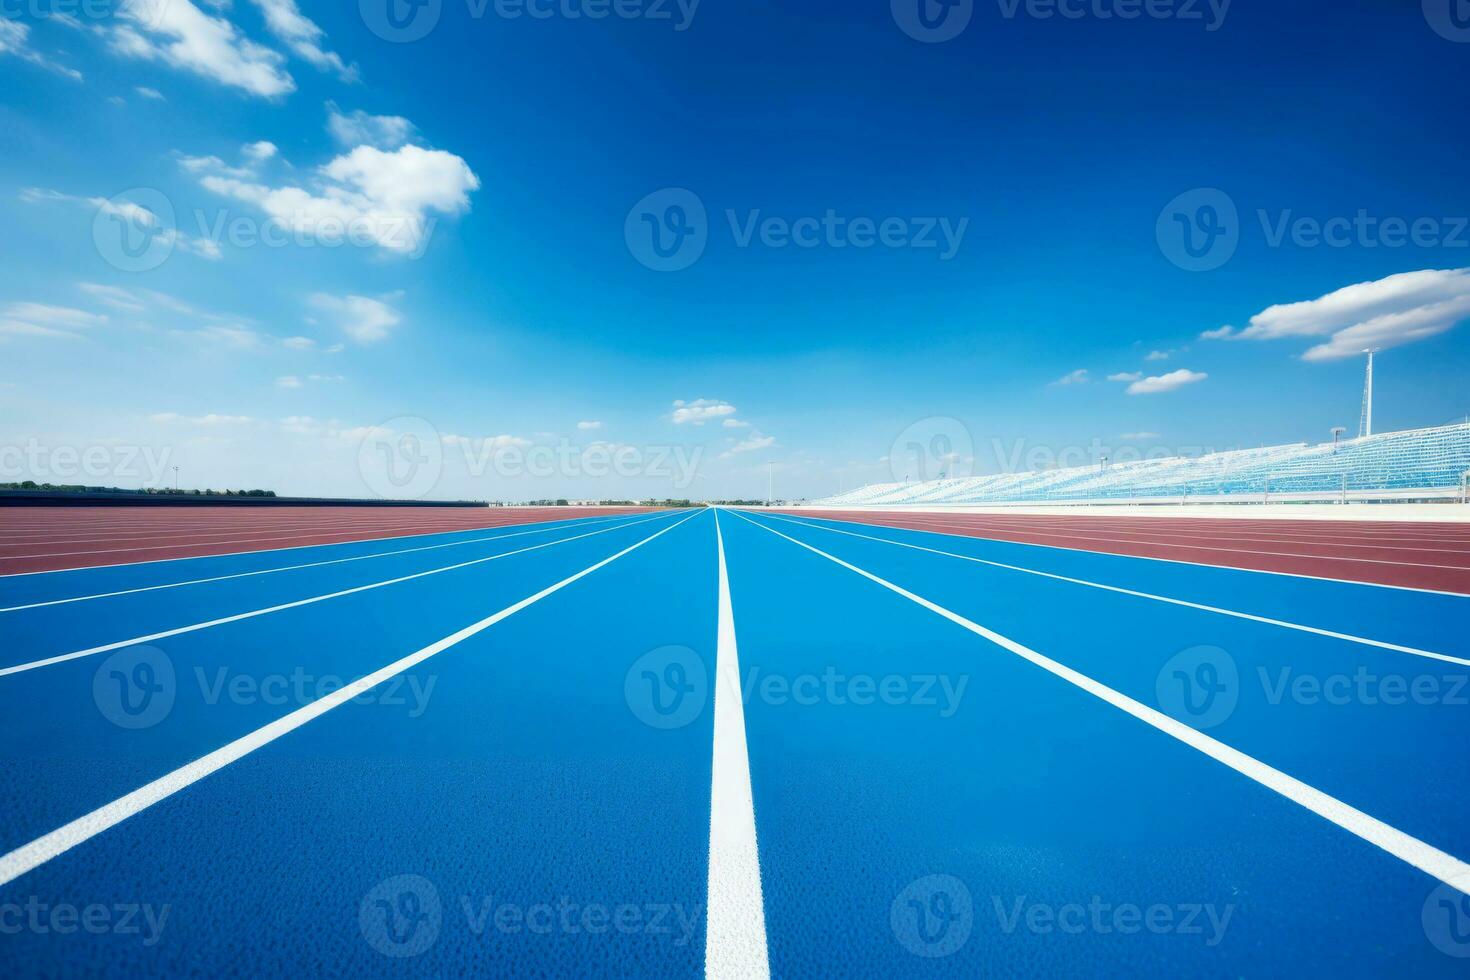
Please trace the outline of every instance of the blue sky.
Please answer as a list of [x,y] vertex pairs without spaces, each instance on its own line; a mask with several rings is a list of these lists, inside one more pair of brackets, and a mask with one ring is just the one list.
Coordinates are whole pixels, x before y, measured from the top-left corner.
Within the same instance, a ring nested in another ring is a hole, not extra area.
[[[1131,19],[1129,0],[938,3],[918,0],[862,3],[454,0],[358,3],[6,0],[0,28],[0,217],[11,231],[0,248],[0,479],[66,477],[69,454],[94,450],[94,469],[65,483],[182,483],[338,495],[405,491],[372,473],[379,441],[399,453],[409,432],[434,460],[434,481],[406,489],[438,497],[763,495],[772,463],[778,495],[803,496],[914,474],[891,450],[911,442],[951,447],[953,473],[1124,451],[1178,451],[1324,439],[1335,424],[1356,432],[1362,346],[1380,346],[1377,428],[1435,425],[1470,414],[1470,272],[1470,144],[1463,107],[1470,37],[1447,3],[1162,3]],[[153,467],[120,464],[129,447],[150,448]]]

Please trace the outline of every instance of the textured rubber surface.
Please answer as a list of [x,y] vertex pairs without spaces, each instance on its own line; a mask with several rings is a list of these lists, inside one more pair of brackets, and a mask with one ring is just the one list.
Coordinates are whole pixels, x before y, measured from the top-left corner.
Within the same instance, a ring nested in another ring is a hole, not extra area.
[[[486,557],[491,560],[193,632],[0,678],[1,855],[9,852],[369,673],[666,530],[642,546],[0,886],[0,973],[7,975],[696,976],[704,971],[718,585],[713,514],[665,512],[291,550],[286,571],[280,552],[0,578],[0,609],[64,597],[80,601],[0,613],[0,667]],[[772,976],[1260,975],[1463,976],[1470,949],[1470,907],[1460,893],[1279,794],[920,606],[763,528],[780,531],[1029,646],[1454,856],[1470,856],[1466,666],[970,561],[966,555],[1470,658],[1470,598],[762,513],[720,513],[739,655],[769,960]],[[395,545],[458,542],[453,547],[318,564]],[[1177,683],[1212,667],[1202,701]]]
[[268,511],[246,507],[25,507],[0,508],[0,575],[301,547],[342,542],[412,536],[560,520],[647,512],[648,508],[449,508],[279,507]]
[[1137,518],[1070,515],[1009,515],[812,509],[780,512],[807,518],[847,521],[1081,550],[1402,586],[1470,594],[1470,524],[1417,522],[1252,520],[1224,518]]

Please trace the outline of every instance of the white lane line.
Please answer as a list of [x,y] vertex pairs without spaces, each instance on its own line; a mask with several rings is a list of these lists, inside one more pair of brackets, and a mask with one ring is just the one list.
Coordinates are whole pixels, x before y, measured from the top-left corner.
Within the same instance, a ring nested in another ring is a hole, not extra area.
[[922,546],[766,514],[770,518],[830,532],[1037,576],[1054,580],[1260,623],[1407,654],[1466,666],[1470,666],[1470,659],[1277,619],[1062,575]]
[[[38,602],[8,607],[0,607],[0,613],[5,613],[180,587],[324,566],[435,550],[548,532],[559,528],[555,526],[543,526],[535,529],[431,545],[314,562],[190,580]],[[596,523],[618,520],[618,517],[588,519],[570,526],[581,527]]]
[[[346,541],[272,547],[230,552],[213,552],[208,554],[119,562],[102,565],[88,565],[54,569],[0,573],[0,579],[30,576],[49,575],[70,572],[83,572],[182,561],[191,561],[214,558],[231,558],[285,551],[319,548],[345,547],[352,545],[427,536],[433,536],[472,532],[484,528],[466,528],[458,530],[434,531],[413,531],[408,533],[358,538]],[[556,518],[543,521],[526,521],[519,524],[509,523],[490,527],[521,526],[538,523],[574,526],[591,518]]]
[[964,534],[953,531],[930,530],[920,527],[846,518],[814,516],[813,519],[917,533],[939,535],[997,544],[1057,551],[1067,551],[1090,555],[1187,565],[1194,567],[1304,579],[1308,580],[1409,592],[1465,597],[1467,593],[1386,583],[1241,566],[1224,565],[1207,562],[1119,552],[1100,551],[1092,548],[1005,539]]
[[706,977],[716,980],[763,980],[770,976],[758,850],[735,629],[723,540],[715,510],[718,575],[718,616],[709,859],[708,863]]
[[915,603],[1039,667],[1238,772],[1457,890],[1470,892],[1470,864],[1385,823],[1309,785],[1085,675],[874,574],[776,530],[737,514],[751,523],[855,573]]
[[34,840],[0,856],[0,886],[7,883],[273,741],[393,677],[475,635],[615,561],[694,517],[693,513],[622,550],[546,588],[296,710],[240,738]]
[[[1048,532],[1030,529],[1023,532],[991,529],[982,524],[970,525],[958,525],[922,520],[915,520],[910,523],[952,529],[963,526],[990,533],[1025,533],[1036,537],[1080,541],[1095,541],[1113,544],[1144,545],[1161,548],[1195,551],[1203,551],[1316,560],[1464,571],[1470,571],[1470,565],[1447,565],[1418,562],[1338,556],[1313,555],[1296,552],[1267,551],[1248,548],[1233,548],[1199,544],[1182,544],[1153,540],[1136,540],[1072,532]],[[1011,542],[1016,543],[1037,543],[1033,542]]]
[[0,668],[0,677],[6,676],[139,644],[241,621],[396,584],[522,554],[621,529],[665,515],[658,515],[643,520],[606,528],[490,556],[316,596],[105,644],[16,665]]

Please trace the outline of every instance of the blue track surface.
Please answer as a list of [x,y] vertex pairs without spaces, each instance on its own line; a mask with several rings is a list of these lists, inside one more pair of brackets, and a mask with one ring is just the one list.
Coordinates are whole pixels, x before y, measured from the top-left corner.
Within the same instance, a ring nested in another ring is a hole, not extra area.
[[[35,841],[297,711],[315,711],[333,692],[633,547],[616,559],[145,806],[0,884],[0,973],[7,975],[298,975],[691,976],[705,972],[718,603],[715,514],[695,510],[0,579],[0,608],[125,590],[124,594],[0,613],[0,669],[3,727],[0,871]],[[1470,598],[1041,548],[912,531],[720,511],[738,651],[769,970],[773,976],[1260,975],[1466,976],[1470,968],[1470,900],[1412,862],[940,614],[795,542],[804,542],[1164,713],[1447,856],[1470,858],[1469,666],[1355,641],[1352,636],[1470,658]],[[1337,638],[965,560],[964,555],[1350,635]],[[202,624],[351,589],[359,591],[212,626]],[[28,666],[116,642],[114,649]]]

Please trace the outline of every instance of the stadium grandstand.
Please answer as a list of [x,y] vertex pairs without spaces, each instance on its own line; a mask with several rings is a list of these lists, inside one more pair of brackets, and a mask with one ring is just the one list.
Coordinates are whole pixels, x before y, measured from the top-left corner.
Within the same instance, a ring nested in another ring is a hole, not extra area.
[[1342,501],[1465,501],[1470,477],[1470,422],[1429,428],[1377,434],[1339,442],[1310,445],[1306,443],[1134,461],[917,482],[877,484],[815,501],[811,505],[840,507],[1105,503],[1145,504]]

